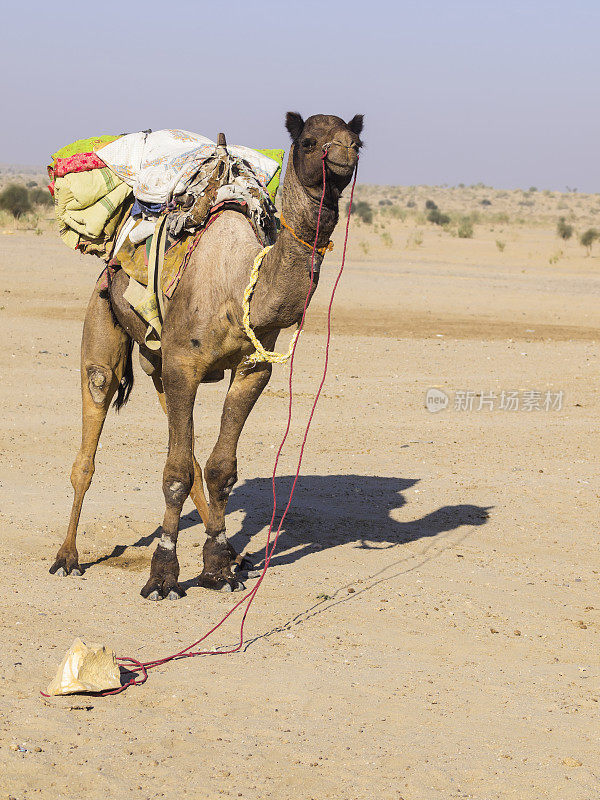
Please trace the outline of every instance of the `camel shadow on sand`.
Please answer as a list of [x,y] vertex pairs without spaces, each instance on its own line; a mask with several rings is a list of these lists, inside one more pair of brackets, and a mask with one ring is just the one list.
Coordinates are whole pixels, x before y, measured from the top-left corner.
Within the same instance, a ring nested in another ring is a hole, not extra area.
[[[401,522],[393,518],[392,513],[406,505],[407,501],[403,493],[415,486],[420,480],[353,474],[347,475],[306,475],[301,477],[296,487],[292,505],[286,516],[278,542],[277,551],[271,561],[272,566],[290,564],[310,553],[352,542],[360,549],[384,549],[430,537],[464,526],[484,525],[489,516],[489,507],[466,504],[442,507],[416,520]],[[272,513],[272,490],[270,478],[256,478],[244,482],[232,493],[227,511],[243,511],[245,515],[240,530],[230,538],[237,551],[246,547],[252,552],[252,539],[263,530]],[[276,525],[287,502],[294,476],[283,476],[276,479],[278,510]],[[250,555],[254,561],[262,560],[264,553],[263,549]]]
[[[464,526],[481,526],[488,520],[490,507],[467,504],[443,506],[419,518],[409,521],[398,521],[391,514],[408,503],[403,493],[419,484],[419,479],[412,479],[353,474],[349,475],[303,475],[297,484],[292,505],[285,519],[271,566],[289,565],[309,554],[352,542],[360,549],[387,549],[422,539],[431,538]],[[228,512],[243,512],[241,528],[230,536],[231,543],[238,552],[244,551],[257,568],[264,562],[264,531],[272,512],[271,478],[254,478],[241,483],[232,492],[228,505]],[[160,525],[151,533],[140,538],[131,545],[116,545],[111,553],[83,566],[87,567],[122,556],[130,547],[148,547],[161,533]],[[286,504],[294,476],[281,476],[276,479],[278,506],[276,525]],[[198,513],[194,510],[181,516],[180,532],[202,525]],[[185,583],[193,586],[194,579]]]

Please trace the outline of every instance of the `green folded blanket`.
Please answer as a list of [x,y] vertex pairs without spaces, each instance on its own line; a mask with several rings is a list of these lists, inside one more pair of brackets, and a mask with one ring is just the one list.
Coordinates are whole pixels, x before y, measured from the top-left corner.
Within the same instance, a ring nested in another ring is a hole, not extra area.
[[63,147],[52,155],[52,159],[64,158],[68,158],[78,153],[94,152],[100,147],[118,139],[120,135],[102,135],[78,140]]

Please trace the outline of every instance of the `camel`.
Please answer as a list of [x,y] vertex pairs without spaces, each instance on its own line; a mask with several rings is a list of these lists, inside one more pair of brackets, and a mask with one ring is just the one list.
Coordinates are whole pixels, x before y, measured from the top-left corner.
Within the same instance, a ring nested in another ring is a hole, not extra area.
[[[176,551],[180,516],[185,499],[190,495],[205,526],[207,536],[203,549],[203,569],[197,582],[205,588],[229,591],[245,588],[233,570],[243,562],[226,538],[225,514],[228,497],[237,479],[237,443],[248,416],[271,376],[272,364],[247,360],[255,350],[242,325],[242,300],[254,260],[262,248],[245,216],[230,209],[215,220],[202,237],[171,299],[165,298],[161,351],[150,351],[144,344],[146,324],[123,298],[129,279],[122,269],[116,272],[107,289],[95,288],[88,305],[83,328],[81,355],[82,440],[71,474],[74,498],[67,535],[49,572],[62,576],[82,574],[76,547],[77,528],[84,498],[94,473],[94,459],[104,422],[114,395],[117,411],[127,401],[133,384],[132,349],[137,342],[142,369],[151,377],[168,420],[168,453],[163,473],[163,491],[166,505],[160,538],[153,556],[149,577],[140,594],[149,600],[178,599],[186,593],[178,581],[180,569]],[[262,345],[272,351],[280,331],[300,322],[308,292],[314,293],[325,248],[338,221],[339,200],[357,165],[364,116],[358,114],[347,123],[333,115],[313,115],[305,121],[299,113],[288,112],[285,123],[292,141],[282,192],[282,212],[288,227],[282,226],[272,249],[264,257],[250,307],[250,324]],[[223,408],[218,437],[204,469],[208,503],[204,493],[202,473],[194,454],[193,409],[199,383],[223,379],[226,369],[232,373]],[[326,184],[314,264],[314,282],[310,284],[311,259],[323,186],[323,163],[326,171]]]

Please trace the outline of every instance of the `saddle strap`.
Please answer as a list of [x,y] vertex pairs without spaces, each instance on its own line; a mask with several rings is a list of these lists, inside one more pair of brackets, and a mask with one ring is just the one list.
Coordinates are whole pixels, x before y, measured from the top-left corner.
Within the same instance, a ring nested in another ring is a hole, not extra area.
[[153,288],[155,294],[158,300],[159,320],[160,318],[161,327],[164,320],[164,299],[162,287],[162,277],[167,237],[167,224],[168,216],[166,213],[157,225],[152,240],[148,262],[148,286]]

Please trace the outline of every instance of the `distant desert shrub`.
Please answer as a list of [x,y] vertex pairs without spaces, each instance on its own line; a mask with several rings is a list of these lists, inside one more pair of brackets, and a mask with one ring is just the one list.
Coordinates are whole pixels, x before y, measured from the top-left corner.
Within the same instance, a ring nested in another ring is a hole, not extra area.
[[0,208],[4,209],[10,212],[14,218],[18,218],[31,210],[31,203],[29,198],[29,194],[26,187],[18,184],[9,184],[0,194]]
[[600,236],[600,232],[595,228],[590,228],[580,235],[580,242],[582,246],[586,248],[588,257],[591,254],[593,244]]
[[406,211],[398,206],[393,205],[385,209],[386,213],[396,219],[405,220],[407,215]]
[[360,220],[366,224],[371,224],[373,221],[373,211],[371,205],[367,201],[359,200],[353,204],[351,214],[357,216]]
[[33,180],[29,180],[28,182],[27,180],[26,186],[28,189],[33,188],[37,186],[37,181]]
[[370,247],[368,242],[363,240],[359,242],[359,246],[365,255],[369,254]]
[[563,256],[563,252],[562,250],[558,250],[549,257],[548,262],[551,265],[556,265],[561,257]]
[[381,240],[384,246],[387,247],[391,248],[393,245],[393,240],[389,232],[386,231],[381,234]]
[[388,199],[383,199],[379,200],[379,205],[382,206],[388,206],[392,205],[392,202]]
[[501,240],[497,239],[495,242],[497,248],[500,253],[504,252],[507,243]]
[[473,238],[474,232],[473,222],[471,217],[466,216],[461,219],[458,228],[457,233],[459,238],[468,239]]
[[437,210],[438,208],[437,204],[433,201],[433,200],[429,199],[425,201],[425,209],[428,210]]
[[428,221],[441,226],[448,224],[450,221],[450,217],[446,214],[442,213],[437,207],[432,209],[431,209],[427,215],[427,219]]
[[416,205],[415,201],[411,200],[409,200],[406,204],[407,207],[410,208],[415,208],[416,206]]
[[533,193],[538,191],[537,187],[533,186],[531,186],[528,190],[528,192]]
[[29,191],[29,198],[32,204],[36,205],[49,206],[53,205],[54,201],[52,197],[47,189],[43,189],[38,187],[39,188],[34,188]]
[[561,216],[558,221],[556,229],[557,231],[557,235],[564,240],[568,240],[572,237],[574,230],[573,226],[567,223],[565,217]]
[[412,237],[407,242],[407,248],[412,247],[420,247],[423,243],[423,236],[422,231],[417,229]]

